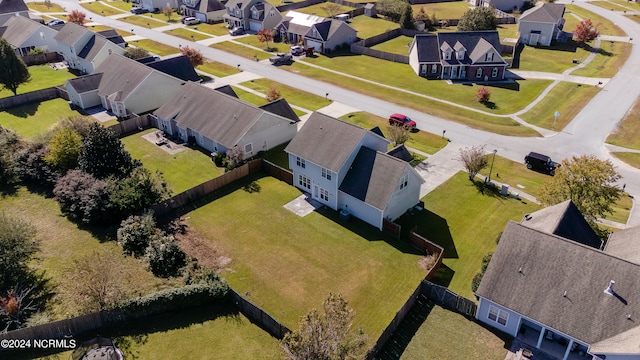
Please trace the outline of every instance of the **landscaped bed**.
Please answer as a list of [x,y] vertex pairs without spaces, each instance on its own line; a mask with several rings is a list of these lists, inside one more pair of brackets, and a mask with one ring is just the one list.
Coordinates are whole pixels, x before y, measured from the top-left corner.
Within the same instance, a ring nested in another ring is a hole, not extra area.
[[0,125],[13,129],[19,134],[28,139],[32,139],[44,133],[60,120],[68,117],[81,115],[76,111],[70,110],[68,102],[60,98],[36,103],[31,103],[24,105],[7,109],[0,112]]

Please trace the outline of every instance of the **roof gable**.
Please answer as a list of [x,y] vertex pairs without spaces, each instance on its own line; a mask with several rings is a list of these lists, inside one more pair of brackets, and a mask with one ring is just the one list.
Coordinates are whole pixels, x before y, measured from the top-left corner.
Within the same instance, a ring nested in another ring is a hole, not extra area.
[[309,30],[305,35],[307,37],[324,40],[325,41],[329,39],[329,34],[332,22],[330,20],[326,20],[320,23],[313,24]]
[[4,14],[28,11],[28,8],[23,0],[0,0],[0,14]]
[[524,12],[518,21],[540,22],[545,23],[557,23],[561,19],[562,19],[565,11],[565,7],[563,4],[543,3],[541,6],[537,6]]
[[284,98],[280,98],[265,105],[259,106],[259,108],[269,112],[275,114],[279,115],[292,121],[293,122],[299,122],[300,120],[294,111],[288,103]]
[[4,38],[12,45],[16,46],[16,47],[21,45],[31,36],[38,31],[52,31],[49,29],[45,30],[46,27],[37,22],[22,16],[12,16],[2,25],[7,29],[0,35]]
[[67,22],[58,32],[55,37],[55,39],[65,45],[69,46],[73,46],[88,33],[91,31],[77,24],[71,22]]
[[412,46],[412,52],[414,46],[417,52],[418,58],[418,62],[422,63],[426,62],[435,63],[440,61],[440,56],[439,52],[437,36],[434,34],[416,34],[413,41]]
[[136,61],[117,54],[112,54],[105,59],[94,71],[96,73],[104,73],[97,91],[99,96],[108,96],[116,92],[121,91],[121,98],[125,99],[147,78],[152,74],[154,74],[172,79],[177,83],[181,83],[180,80],[169,75],[160,72]]
[[76,92],[80,94],[85,92],[97,90],[103,75],[103,73],[94,73],[87,75],[67,80],[66,85],[68,86],[70,85]]
[[607,241],[604,251],[610,254],[640,265],[640,226],[633,227],[617,231],[611,234]]
[[183,55],[161,60],[148,63],[145,65],[164,73],[180,79],[184,81],[192,81],[197,82],[202,81],[187,57]]

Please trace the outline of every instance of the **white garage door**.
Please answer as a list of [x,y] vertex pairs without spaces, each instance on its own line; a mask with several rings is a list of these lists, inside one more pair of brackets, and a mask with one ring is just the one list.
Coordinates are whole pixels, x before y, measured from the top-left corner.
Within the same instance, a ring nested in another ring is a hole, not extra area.
[[261,23],[255,22],[250,22],[250,30],[252,31],[256,31],[256,32],[260,30],[261,28]]
[[319,41],[307,40],[306,45],[306,47],[314,47],[316,52],[322,53],[322,43],[318,42]]

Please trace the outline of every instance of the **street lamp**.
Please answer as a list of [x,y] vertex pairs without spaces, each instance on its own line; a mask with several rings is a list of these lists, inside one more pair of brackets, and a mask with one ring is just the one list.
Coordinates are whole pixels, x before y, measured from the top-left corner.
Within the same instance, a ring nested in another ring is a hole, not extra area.
[[488,178],[487,183],[490,183],[491,179],[491,176],[494,163],[495,159],[495,156],[497,152],[497,149],[494,149],[493,152],[493,156],[492,161]]

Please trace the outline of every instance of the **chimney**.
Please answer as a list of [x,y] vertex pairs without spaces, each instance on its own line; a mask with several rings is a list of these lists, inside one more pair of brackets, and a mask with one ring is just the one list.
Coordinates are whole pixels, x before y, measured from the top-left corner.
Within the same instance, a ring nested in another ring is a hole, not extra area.
[[614,284],[615,286],[615,281],[613,280],[611,280],[608,286],[604,291],[604,293],[611,295],[614,295],[615,291],[613,289]]

